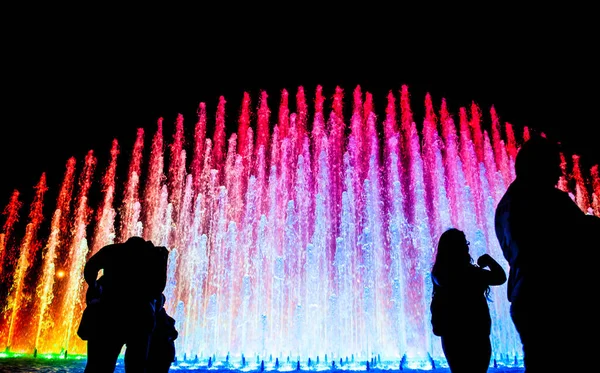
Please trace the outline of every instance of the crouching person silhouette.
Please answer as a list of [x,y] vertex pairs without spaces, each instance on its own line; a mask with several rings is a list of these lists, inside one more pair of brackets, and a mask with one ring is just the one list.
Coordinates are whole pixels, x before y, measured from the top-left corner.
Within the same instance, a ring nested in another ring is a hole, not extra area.
[[469,243],[462,231],[453,228],[444,232],[439,239],[436,256],[431,275],[433,284],[433,295],[431,303],[431,321],[434,334],[441,337],[442,347],[451,372],[458,373],[470,372],[477,373],[486,373],[490,364],[491,352],[490,332],[491,328],[491,321],[487,299],[491,286],[501,285],[506,282],[506,274],[502,267],[488,254],[484,254],[478,258],[477,265],[473,265],[473,260],[469,253]]
[[[155,328],[157,307],[166,284],[168,251],[165,247],[155,246],[150,241],[146,241],[139,237],[132,237],[125,242],[108,245],[102,248],[87,261],[84,270],[84,277],[88,287],[86,298],[87,305],[80,323],[78,334],[82,339],[87,340],[87,362],[84,373],[113,373],[121,350],[125,345],[125,372],[130,373],[146,373],[146,366],[152,334]],[[103,271],[102,277],[98,279],[99,270]]]

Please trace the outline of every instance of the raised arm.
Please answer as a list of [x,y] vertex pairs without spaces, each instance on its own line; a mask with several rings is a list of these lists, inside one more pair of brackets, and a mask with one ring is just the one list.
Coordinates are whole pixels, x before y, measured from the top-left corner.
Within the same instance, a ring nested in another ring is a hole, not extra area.
[[147,285],[152,298],[156,298],[160,297],[166,286],[167,278],[167,271],[169,250],[162,246],[151,247],[151,255],[148,259],[148,268],[149,272],[147,278],[149,279]]
[[507,279],[506,273],[500,264],[489,255],[488,254],[484,254],[478,258],[477,263],[481,268],[489,267],[489,270],[482,270],[481,272],[485,282],[490,285],[496,286],[501,285],[505,283]]
[[84,278],[88,285],[94,285],[97,279],[99,271],[104,268],[109,261],[111,257],[111,252],[115,249],[115,245],[107,245],[102,248],[89,259],[86,263],[84,267]]

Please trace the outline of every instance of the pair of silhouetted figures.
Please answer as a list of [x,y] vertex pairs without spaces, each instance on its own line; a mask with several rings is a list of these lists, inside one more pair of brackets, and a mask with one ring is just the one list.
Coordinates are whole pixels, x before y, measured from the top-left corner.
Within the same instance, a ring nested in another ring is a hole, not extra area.
[[[540,137],[534,137],[522,145],[515,162],[516,177],[497,206],[495,218],[496,236],[509,267],[507,290],[511,317],[521,340],[526,373],[547,373],[561,369],[579,373],[593,370],[594,349],[595,343],[589,340],[597,329],[598,313],[593,302],[596,292],[595,273],[600,245],[600,218],[585,214],[567,194],[555,188],[562,174],[559,145]],[[443,351],[452,372],[486,372],[490,364],[491,350],[489,337],[491,324],[486,298],[490,286],[503,284],[506,280],[505,272],[497,262],[487,255],[482,255],[474,266],[468,250],[468,242],[462,231],[451,229],[441,235],[438,245],[435,263],[432,270],[433,294],[431,305],[433,333],[441,337]]]
[[[88,286],[86,297],[86,305],[78,331],[78,335],[87,342],[87,364],[84,373],[113,373],[121,349],[126,346],[124,362],[126,373],[167,373],[176,356],[174,342],[178,334],[174,324],[174,319],[167,314],[164,307],[165,299],[163,292],[166,284],[168,251],[165,247],[157,246],[139,237],[132,237],[123,243],[107,245],[101,249],[89,259],[84,268],[84,276]],[[97,278],[101,269],[102,276]]]

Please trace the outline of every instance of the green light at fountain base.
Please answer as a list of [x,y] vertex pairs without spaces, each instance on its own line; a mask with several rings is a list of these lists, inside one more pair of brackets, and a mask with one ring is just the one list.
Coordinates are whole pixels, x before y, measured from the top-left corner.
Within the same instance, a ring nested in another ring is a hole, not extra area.
[[6,351],[4,352],[0,352],[0,359],[15,358],[34,358],[50,360],[83,360],[88,357],[84,354],[75,354],[55,353],[49,353],[39,354],[31,353],[31,354],[20,352],[14,352]]

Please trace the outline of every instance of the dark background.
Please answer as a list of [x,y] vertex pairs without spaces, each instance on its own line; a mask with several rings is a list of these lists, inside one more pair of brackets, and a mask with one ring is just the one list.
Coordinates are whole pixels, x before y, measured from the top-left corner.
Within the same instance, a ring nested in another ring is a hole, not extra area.
[[402,83],[408,85],[416,121],[421,122],[425,94],[429,92],[437,109],[445,97],[451,112],[456,115],[460,107],[476,102],[483,111],[484,126],[489,126],[489,108],[494,105],[502,121],[512,122],[518,134],[525,125],[560,140],[567,150],[580,154],[585,167],[600,162],[598,110],[598,59],[594,56],[597,44],[591,23],[585,20],[583,9],[570,14],[563,9],[518,18],[494,16],[493,10],[476,13],[472,8],[458,16],[443,13],[435,19],[425,12],[413,17],[407,10],[353,8],[302,12],[298,9],[282,10],[276,7],[251,13],[239,8],[235,16],[228,17],[227,9],[207,9],[164,14],[156,8],[150,17],[142,13],[147,10],[69,13],[67,9],[57,14],[6,12],[2,38],[2,64],[0,70],[0,206],[5,206],[14,188],[20,190],[26,206],[42,172],[46,172],[51,193],[59,187],[68,157],[75,156],[79,167],[88,150],[93,149],[98,159],[97,178],[105,169],[113,137],[120,142],[119,184],[123,184],[137,127],[146,129],[145,148],[149,148],[158,118],[163,116],[165,142],[170,142],[176,114],[183,113],[189,142],[199,102],[206,102],[209,119],[208,136],[212,135],[217,100],[222,94],[227,101],[229,132],[235,131],[242,93],[249,92],[255,109],[260,90],[267,90],[273,125],[283,87],[290,92],[290,108],[293,112],[297,87],[303,85],[311,103],[318,83],[329,100],[338,85],[346,90],[346,106],[351,107],[351,92],[358,85],[373,94],[377,113],[385,109],[387,91],[393,90],[398,98]]

